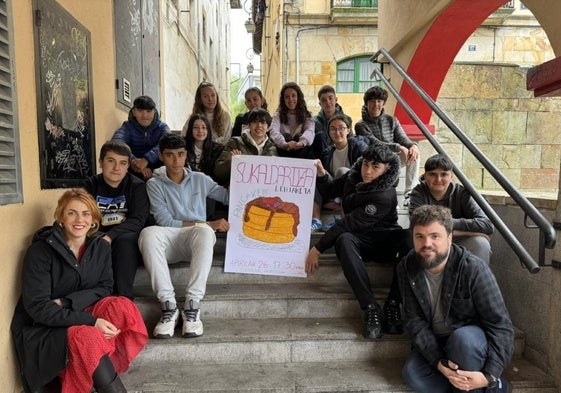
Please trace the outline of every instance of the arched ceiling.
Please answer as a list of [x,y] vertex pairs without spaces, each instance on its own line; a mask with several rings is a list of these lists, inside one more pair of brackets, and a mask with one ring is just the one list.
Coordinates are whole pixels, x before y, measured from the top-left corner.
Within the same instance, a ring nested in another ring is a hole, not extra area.
[[[410,61],[407,71],[418,84],[435,100],[450,66],[462,46],[473,32],[481,25],[483,21],[504,4],[506,0],[458,0],[453,2],[436,17],[421,40]],[[532,11],[550,38],[553,37],[552,30],[558,33],[555,37],[561,37],[561,29],[558,17],[561,13],[561,3],[557,0],[536,0],[525,2],[526,6]],[[432,111],[412,89],[405,81],[401,87],[400,93],[405,100],[415,111],[424,124],[429,124]],[[401,105],[396,105],[395,114],[398,118],[403,119],[402,124],[413,124]],[[556,12],[552,12],[551,7],[555,1]],[[550,42],[561,46],[561,38],[558,43],[550,39]]]

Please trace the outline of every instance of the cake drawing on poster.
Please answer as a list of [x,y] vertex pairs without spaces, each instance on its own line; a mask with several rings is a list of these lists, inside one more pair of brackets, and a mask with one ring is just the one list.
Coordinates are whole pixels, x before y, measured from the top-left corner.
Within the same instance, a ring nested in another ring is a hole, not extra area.
[[245,206],[243,217],[242,232],[249,238],[266,243],[291,243],[297,236],[298,232],[297,228],[300,222],[300,215],[298,206],[290,202],[284,202],[280,197],[258,197],[248,202]]

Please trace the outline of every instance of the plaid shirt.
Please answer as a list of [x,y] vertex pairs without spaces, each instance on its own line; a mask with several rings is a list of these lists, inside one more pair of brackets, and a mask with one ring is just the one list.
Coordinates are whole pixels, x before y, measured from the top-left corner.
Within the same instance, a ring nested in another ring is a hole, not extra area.
[[[488,354],[483,370],[494,376],[500,376],[512,357],[514,342],[514,334],[512,324],[495,277],[488,266],[462,247],[453,244],[445,269],[442,283],[441,300],[446,326],[453,330],[469,325],[475,325],[481,327],[485,333],[488,343]],[[432,366],[436,367],[438,361],[445,357],[442,349],[431,329],[432,313],[428,287],[424,275],[424,270],[417,261],[415,252],[411,251],[398,265],[397,271],[403,302],[403,316],[406,330],[411,337],[414,348],[419,351]]]

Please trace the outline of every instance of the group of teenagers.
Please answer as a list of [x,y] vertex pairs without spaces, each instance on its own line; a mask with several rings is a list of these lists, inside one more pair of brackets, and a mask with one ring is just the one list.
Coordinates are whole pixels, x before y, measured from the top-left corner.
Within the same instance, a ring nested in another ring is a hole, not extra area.
[[[55,223],[36,232],[24,258],[21,297],[16,307],[11,327],[25,392],[127,392],[119,376],[147,343],[149,333],[133,300],[133,281],[138,266],[144,264],[161,307],[161,317],[152,331],[155,338],[171,338],[182,319],[181,336],[198,337],[204,332],[200,309],[212,263],[216,232],[228,232],[228,221],[214,216],[214,202],[228,206],[228,181],[231,157],[237,154],[272,155],[316,160],[317,184],[313,217],[325,205],[338,209],[341,217],[330,226],[308,253],[304,268],[309,275],[319,268],[319,255],[333,246],[347,279],[364,315],[364,337],[371,339],[406,331],[412,339],[412,351],[402,371],[406,383],[417,392],[449,392],[456,391],[509,392],[512,386],[501,376],[513,353],[513,328],[498,286],[489,266],[492,224],[467,191],[453,180],[453,163],[444,154],[431,157],[425,162],[425,174],[418,180],[419,156],[416,144],[409,140],[396,119],[383,111],[388,92],[378,86],[365,91],[362,117],[351,134],[351,119],[343,113],[332,87],[323,86],[318,95],[322,110],[314,119],[308,111],[300,87],[292,82],[282,87],[278,110],[270,117],[262,93],[254,87],[245,93],[248,112],[237,117],[233,128],[228,113],[221,109],[215,86],[205,81],[197,88],[194,107],[181,135],[172,132],[159,117],[154,101],[145,95],[135,99],[128,119],[99,150],[100,173],[84,181],[83,188],[68,190],[61,195],[54,213]],[[382,308],[375,297],[364,261],[391,262],[395,266],[390,292]],[[411,229],[398,226],[396,187],[402,165],[406,166],[406,191]],[[190,260],[183,308],[178,304],[168,264]]]

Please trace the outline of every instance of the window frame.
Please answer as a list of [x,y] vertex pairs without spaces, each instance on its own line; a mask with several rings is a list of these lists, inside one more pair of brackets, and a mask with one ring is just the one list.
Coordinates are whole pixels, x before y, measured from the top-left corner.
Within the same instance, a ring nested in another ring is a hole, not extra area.
[[[380,83],[370,78],[372,71],[368,73],[368,79],[361,79],[361,64],[371,64],[373,68],[379,68],[382,66],[378,63],[373,63],[370,61],[371,55],[360,55],[358,56],[345,58],[337,62],[336,71],[336,91],[339,93],[346,93],[350,94],[355,93],[364,93],[369,86]],[[343,72],[347,72],[351,71],[351,68],[346,65],[350,62],[352,63],[353,80],[341,80],[339,75]],[[344,88],[342,88],[342,83],[349,84],[351,81],[353,85],[352,91],[348,91]],[[365,89],[361,88],[361,85],[369,85]],[[345,66],[347,66],[348,68],[341,68]]]
[[5,17],[5,23],[0,23],[0,43],[5,49],[0,51],[0,88],[3,92],[0,96],[0,205],[5,205],[23,203],[21,156],[21,148],[19,136],[19,129],[16,82],[15,77],[15,65],[13,15],[12,0],[0,0],[0,19]]

